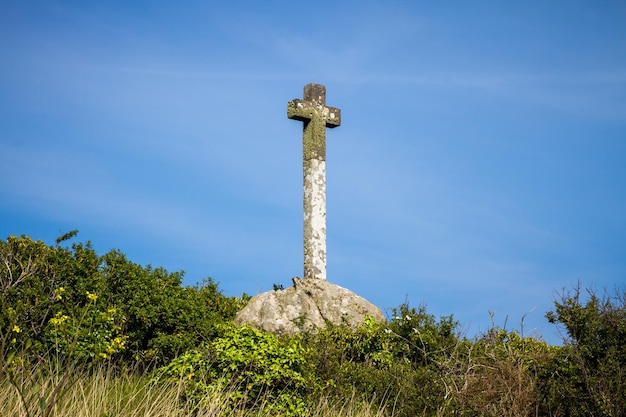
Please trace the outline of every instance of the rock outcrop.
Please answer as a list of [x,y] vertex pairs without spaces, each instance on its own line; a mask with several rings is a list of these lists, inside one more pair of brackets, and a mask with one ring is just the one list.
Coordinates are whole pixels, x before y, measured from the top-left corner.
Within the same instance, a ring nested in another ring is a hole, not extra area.
[[246,323],[258,328],[277,334],[292,334],[310,331],[326,326],[327,322],[338,324],[344,323],[354,327],[363,321],[367,315],[378,321],[385,321],[384,316],[379,308],[351,291],[325,280],[317,279],[303,279],[296,277],[293,281],[294,285],[285,289],[275,290],[259,294],[253,297],[244,309],[237,314],[234,322],[242,324]]

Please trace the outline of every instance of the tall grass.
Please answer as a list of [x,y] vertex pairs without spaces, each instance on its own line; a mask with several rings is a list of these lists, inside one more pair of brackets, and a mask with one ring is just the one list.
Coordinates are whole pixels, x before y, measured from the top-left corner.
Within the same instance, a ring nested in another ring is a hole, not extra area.
[[[56,370],[49,367],[39,365],[30,371],[30,375],[12,376],[5,374],[0,376],[0,417],[184,417],[269,417],[275,415],[270,404],[261,398],[256,411],[230,408],[226,406],[229,396],[229,392],[216,392],[201,402],[187,400],[184,394],[185,381],[166,381],[156,382],[148,376],[129,371],[115,371],[103,366],[91,370],[75,368],[68,370]],[[311,417],[387,417],[379,403],[358,401],[353,397],[341,401],[323,398],[313,408]]]

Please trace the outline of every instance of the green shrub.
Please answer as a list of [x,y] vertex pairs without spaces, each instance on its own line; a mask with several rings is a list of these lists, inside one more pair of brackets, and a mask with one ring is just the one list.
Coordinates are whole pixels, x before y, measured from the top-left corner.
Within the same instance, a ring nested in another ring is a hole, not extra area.
[[416,365],[427,365],[436,363],[442,358],[447,356],[457,344],[459,339],[458,329],[459,323],[451,316],[443,316],[437,321],[433,315],[427,313],[426,309],[423,305],[417,309],[410,307],[406,302],[397,308],[391,310],[393,318],[389,324],[389,328],[398,341],[394,345],[394,356],[399,359],[405,360]]
[[2,349],[0,353],[0,371],[7,365],[4,359],[22,351],[28,343],[29,350],[42,351],[41,337],[50,317],[51,306],[54,302],[54,289],[63,284],[63,277],[54,270],[56,250],[46,245],[41,241],[34,241],[29,238],[11,236],[5,241],[0,241],[0,341]]
[[[80,351],[84,357],[103,356],[114,350],[122,361],[134,366],[137,361],[142,365],[158,365],[166,363],[177,355],[217,335],[217,326],[232,319],[246,299],[224,296],[210,278],[193,287],[182,287],[183,272],[171,273],[162,268],[143,267],[130,261],[119,251],[113,250],[102,256],[98,255],[90,243],[76,243],[67,248],[60,244],[76,235],[74,231],[60,237],[53,247],[25,236],[9,236],[6,241],[0,241],[0,371],[4,368],[4,358],[10,354],[28,354],[36,358],[53,349],[59,354],[67,354],[71,345],[75,356]],[[28,342],[28,353],[24,348]]]
[[197,349],[184,353],[157,371],[158,378],[187,380],[188,394],[200,402],[217,392],[229,392],[229,401],[227,405],[233,409],[243,408],[253,410],[257,409],[262,404],[271,409],[278,415],[297,416],[305,415],[310,406],[308,395],[315,384],[311,370],[307,364],[304,349],[298,338],[280,338],[269,333],[257,330],[247,326],[226,325],[221,336]]
[[550,408],[562,415],[580,416],[587,415],[621,416],[626,414],[626,290],[617,288],[612,295],[606,292],[600,297],[592,290],[587,290],[587,298],[585,302],[579,285],[571,291],[565,292],[555,302],[555,311],[548,312],[547,317],[550,322],[563,326],[567,334],[565,345],[559,354],[555,357],[544,383],[544,391],[549,394],[546,401]]
[[427,314],[425,308],[414,309],[405,304],[393,310],[394,319],[390,322],[377,322],[369,318],[354,330],[346,325],[339,326],[329,325],[318,333],[307,335],[306,340],[310,361],[314,366],[322,387],[322,394],[334,393],[340,397],[349,397],[355,394],[361,401],[369,401],[375,398],[386,404],[395,416],[436,415],[451,407],[447,398],[444,375],[439,371],[440,359],[449,355],[458,342],[455,332],[457,324],[451,317],[443,317],[438,321],[431,315]]
[[113,304],[119,308],[126,318],[124,330],[129,339],[128,360],[135,360],[156,365],[164,364],[178,355],[196,346],[204,340],[210,340],[217,335],[216,326],[232,319],[242,304],[243,300],[222,295],[216,283],[210,277],[195,287],[181,287],[183,272],[170,273],[162,268],[143,267],[127,260],[124,254],[117,251],[111,251],[102,257],[101,273],[107,284],[107,295]]
[[99,298],[97,294],[87,291],[85,295],[86,303],[82,306],[69,308],[63,297],[65,292],[64,287],[59,287],[55,292],[58,303],[66,308],[58,310],[53,317],[49,319],[45,334],[56,355],[60,355],[69,360],[77,360],[81,362],[104,360],[125,350],[128,337],[121,332],[123,320],[116,307],[107,307],[98,302]]
[[[523,337],[517,332],[494,327],[475,340],[462,342],[440,370],[446,375],[450,394],[454,399],[458,413],[462,415],[528,417],[534,416],[541,409],[542,394],[539,389],[541,374],[553,356],[556,348],[531,337]],[[539,415],[552,415],[540,413]]]

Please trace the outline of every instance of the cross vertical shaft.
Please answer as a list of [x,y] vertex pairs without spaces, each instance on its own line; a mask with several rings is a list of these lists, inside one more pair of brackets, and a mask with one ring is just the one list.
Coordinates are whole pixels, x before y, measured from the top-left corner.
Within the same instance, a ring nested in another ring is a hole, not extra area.
[[288,104],[287,111],[288,118],[303,122],[303,166],[304,188],[304,279],[326,279],[326,171],[325,167],[326,153],[326,128],[333,128],[339,126],[341,122],[340,109],[326,106],[326,90],[323,85],[315,84],[309,84],[304,87],[304,98],[291,100]]

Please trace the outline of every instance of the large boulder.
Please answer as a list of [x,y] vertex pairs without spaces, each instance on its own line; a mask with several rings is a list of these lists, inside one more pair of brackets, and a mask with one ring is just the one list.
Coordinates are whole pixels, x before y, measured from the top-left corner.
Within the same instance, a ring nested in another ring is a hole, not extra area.
[[346,324],[353,327],[364,321],[366,316],[370,316],[378,321],[385,321],[384,316],[380,309],[368,301],[349,290],[324,280],[318,279],[302,279],[295,276],[292,287],[270,291],[256,295],[249,302],[237,315],[234,322],[241,324],[245,323],[276,334],[292,334],[309,331],[326,326],[327,322],[335,324]]

